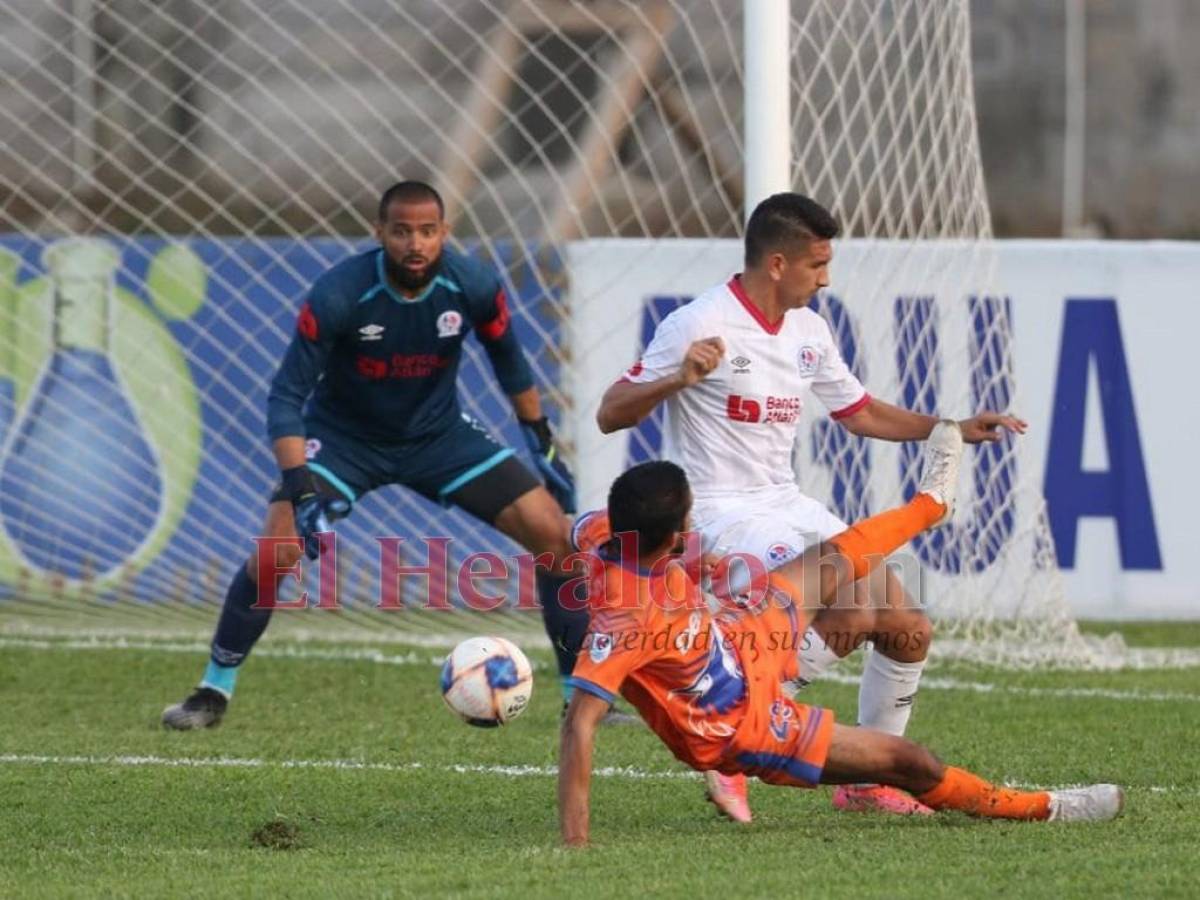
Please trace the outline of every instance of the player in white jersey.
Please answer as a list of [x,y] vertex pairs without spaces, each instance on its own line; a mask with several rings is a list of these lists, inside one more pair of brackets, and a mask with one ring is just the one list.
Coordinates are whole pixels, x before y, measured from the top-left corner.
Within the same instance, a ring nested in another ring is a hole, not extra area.
[[[785,192],[766,199],[752,213],[745,235],[745,271],[710,289],[663,320],[640,361],[606,392],[596,418],[605,433],[635,426],[663,402],[666,406],[664,456],[685,468],[695,494],[692,521],[706,552],[751,554],[768,568],[786,570],[807,546],[846,530],[846,524],[819,502],[800,493],[790,465],[798,420],[809,392],[852,434],[896,441],[926,440],[938,418],[911,412],[873,398],[849,370],[825,320],[807,307],[816,293],[829,285],[828,268],[839,226],[831,214],[811,198]],[[928,617],[885,566],[885,577],[858,581],[852,602],[840,602],[817,613],[801,647],[801,676],[804,684],[867,640],[873,641],[860,686],[858,724],[901,736],[905,730],[933,632]],[[909,814],[930,811],[915,799],[892,788],[864,785],[838,788],[833,804],[840,809],[876,809]],[[1003,429],[1022,434],[1027,424],[1011,416],[986,411],[960,423],[965,442],[1001,440]],[[709,791],[718,806],[735,818],[748,820],[744,782],[709,773]]]

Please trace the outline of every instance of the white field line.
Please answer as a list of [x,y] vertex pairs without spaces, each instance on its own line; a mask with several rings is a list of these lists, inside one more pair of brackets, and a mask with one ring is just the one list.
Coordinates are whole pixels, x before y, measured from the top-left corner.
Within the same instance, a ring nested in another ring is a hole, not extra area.
[[[1050,688],[1028,687],[926,675],[921,682],[921,688],[928,690],[959,690],[980,693],[1012,694],[1027,696],[1145,702],[1149,701],[1200,703],[1200,694],[1171,692],[1079,687]],[[366,648],[317,648],[283,644],[256,648],[253,655],[264,658],[365,662],[388,665],[442,665],[442,657],[414,651],[397,654]],[[53,651],[72,650],[138,650],[205,655],[210,651],[208,645],[200,642],[168,642],[119,638],[91,637],[80,639],[52,640],[30,638],[0,637],[0,648],[9,647]],[[860,676],[836,672],[824,672],[818,680],[857,686]],[[547,665],[535,660],[531,663],[535,670],[548,669]]]
[[[209,644],[198,641],[166,641],[92,637],[81,639],[53,640],[0,637],[0,648],[8,647],[43,650],[138,650],[192,654],[206,656],[210,651]],[[254,649],[254,657],[338,661],[359,661],[389,665],[441,665],[444,658],[414,651],[397,654],[366,648],[328,649],[290,645],[268,645]],[[530,661],[535,669],[541,667],[541,663]]]
[[[1013,694],[1027,696],[1069,698],[1094,698],[1127,701],[1200,702],[1200,694],[1173,692],[1130,690],[1121,690],[1106,688],[1044,688],[982,682],[935,676],[924,676],[919,684],[921,689],[973,691],[979,693]],[[835,672],[825,672],[817,680],[857,686],[860,681],[859,676]],[[799,700],[803,701],[803,692],[797,695]]]
[[[427,772],[441,774],[498,776],[508,778],[527,778],[558,777],[557,766],[511,765],[397,763],[376,763],[344,759],[296,759],[274,760],[255,758],[218,757],[204,758],[139,755],[53,755],[0,753],[0,765],[47,767],[56,766],[105,766],[130,768],[147,767],[214,769],[320,770],[396,773]],[[699,773],[687,771],[651,771],[630,767],[602,767],[592,770],[595,777],[635,780],[699,780]],[[1176,785],[1134,786],[1132,790],[1160,794],[1198,794],[1200,789]],[[1033,790],[1084,786],[1077,784],[1048,787],[1031,784],[1013,777],[1003,783],[1014,788]]]
[[[488,630],[473,626],[465,630],[436,633],[395,629],[321,630],[290,628],[276,632],[274,640],[286,645],[323,645],[337,647],[396,645],[429,650],[449,650],[462,640]],[[190,642],[207,641],[212,633],[208,628],[135,629],[123,628],[66,628],[0,620],[0,637],[53,640],[106,641],[115,642],[110,646],[150,649],[137,642]],[[1200,668],[1200,647],[1123,647],[1115,651],[1105,649],[1102,654],[1117,654],[1110,659],[1101,659],[1097,665],[1059,668],[1055,671],[1090,672]],[[528,648],[550,649],[549,639],[541,631],[507,629],[500,627],[494,632]],[[959,657],[954,646],[963,642],[943,641],[940,645],[946,651],[942,658],[952,661]],[[267,655],[262,651],[256,651],[256,655]]]
[[[342,646],[369,645],[401,645],[418,648],[450,650],[464,639],[486,632],[479,629],[433,633],[386,628],[353,630],[344,629],[324,630],[289,628],[276,633],[279,640],[297,644],[315,643]],[[65,628],[8,622],[0,625],[0,635],[19,638],[44,638],[50,640],[85,640],[206,641],[211,637],[212,625],[201,628],[136,629],[124,628]],[[522,644],[550,650],[550,640],[540,631],[522,631],[500,628],[496,632],[502,636],[511,636]]]
[[[57,766],[61,765],[139,767],[266,769],[308,769],[397,773],[420,772],[493,775],[516,778],[529,777],[558,777],[557,766],[512,765],[396,763],[375,763],[345,759],[305,760],[277,760],[223,757],[201,758],[121,755],[109,756],[78,755],[0,754],[0,765]],[[648,771],[630,767],[601,767],[593,770],[593,775],[604,778],[622,778],[634,780],[699,779],[699,773],[687,771]]]

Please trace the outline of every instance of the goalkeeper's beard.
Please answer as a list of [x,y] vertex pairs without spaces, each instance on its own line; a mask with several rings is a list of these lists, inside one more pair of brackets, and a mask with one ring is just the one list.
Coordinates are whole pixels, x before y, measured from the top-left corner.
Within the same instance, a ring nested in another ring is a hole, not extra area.
[[412,272],[394,260],[385,252],[385,269],[390,280],[402,289],[408,291],[419,291],[426,287],[436,276],[440,270],[441,260],[441,255],[427,263],[426,267],[420,273]]

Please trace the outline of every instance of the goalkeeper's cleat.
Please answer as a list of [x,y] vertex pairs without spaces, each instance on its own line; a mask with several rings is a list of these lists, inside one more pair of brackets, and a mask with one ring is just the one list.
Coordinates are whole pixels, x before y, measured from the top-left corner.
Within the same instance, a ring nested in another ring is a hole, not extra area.
[[183,701],[168,707],[162,712],[162,723],[164,727],[179,730],[189,730],[217,726],[222,719],[228,704],[228,699],[218,691],[205,687],[199,687]]
[[1068,822],[1081,821],[1104,821],[1112,819],[1119,815],[1123,808],[1124,798],[1122,788],[1113,784],[1096,784],[1083,787],[1049,791],[1050,803],[1048,820]]
[[879,785],[844,785],[837,786],[832,797],[832,805],[837,810],[858,812],[875,811],[898,815],[932,815],[935,811],[904,791],[894,787]]
[[933,428],[926,442],[922,474],[918,487],[918,492],[930,495],[934,500],[946,507],[946,512],[930,527],[937,527],[949,521],[953,514],[961,458],[963,450],[963,439],[960,426],[954,420],[940,420]]
[[728,776],[715,771],[705,771],[704,775],[707,799],[716,807],[721,814],[732,821],[745,824],[751,822],[752,817],[748,801],[747,778],[740,774]]

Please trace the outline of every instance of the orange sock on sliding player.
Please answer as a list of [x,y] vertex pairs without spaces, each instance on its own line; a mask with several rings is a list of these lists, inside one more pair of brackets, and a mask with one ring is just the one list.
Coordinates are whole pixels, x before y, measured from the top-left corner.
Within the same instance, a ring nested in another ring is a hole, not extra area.
[[930,791],[918,796],[919,801],[936,810],[952,809],[983,817],[1029,820],[1046,820],[1049,815],[1050,796],[1046,791],[1022,791],[999,787],[963,769],[947,767],[942,781]]
[[937,521],[945,513],[945,506],[934,500],[929,494],[918,494],[905,505],[868,518],[852,525],[846,530],[833,537],[831,541],[852,564],[856,580],[864,576],[887,556]]

